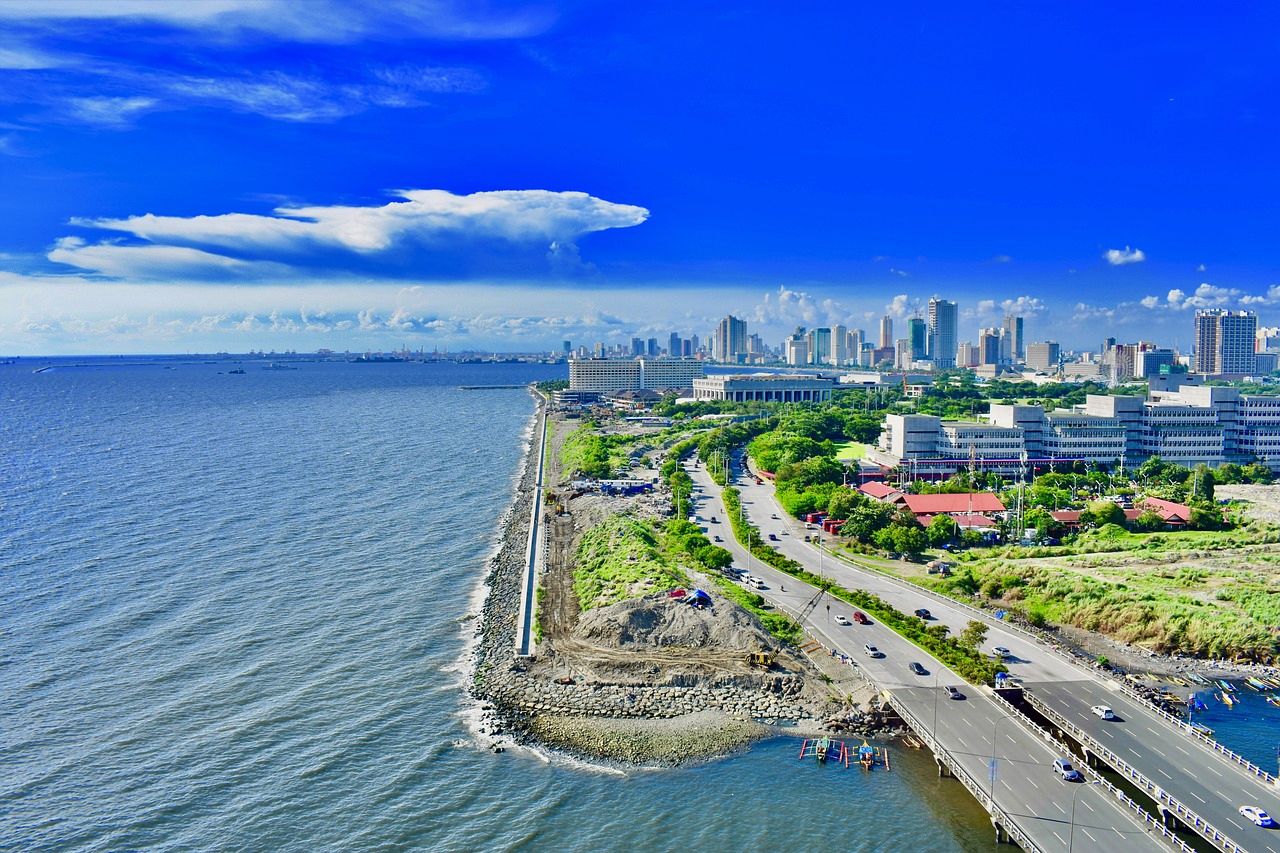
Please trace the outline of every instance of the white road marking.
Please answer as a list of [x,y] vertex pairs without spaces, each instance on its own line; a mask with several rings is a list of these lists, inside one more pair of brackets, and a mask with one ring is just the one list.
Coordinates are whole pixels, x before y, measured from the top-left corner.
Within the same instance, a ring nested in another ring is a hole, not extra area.
[[1202,798],[1197,794],[1193,791],[1189,791],[1189,793],[1203,804],[1207,804],[1207,801]]
[[1067,813],[1065,809],[1055,801],[1051,801],[1054,806],[1062,813],[1065,814]]
[[1156,768],[1158,772],[1166,778],[1172,781],[1172,777],[1160,768]]
[[1056,831],[1052,831],[1052,834],[1064,845],[1068,843],[1066,839],[1059,835]]
[[1082,832],[1092,841],[1096,844],[1098,840],[1092,836],[1087,830],[1088,829],[1081,828],[1081,832]]
[[1153,746],[1152,745],[1151,749],[1162,757],[1167,759],[1167,755],[1163,752]]
[[1038,786],[1032,779],[1028,778],[1026,781],[1038,790]]
[[1110,738],[1114,738],[1114,735],[1109,731],[1105,729],[1103,729],[1100,733]]
[[1089,804],[1087,800],[1083,801],[1080,801],[1080,805],[1081,805],[1087,808],[1091,811],[1095,811],[1093,807]]
[[1210,772],[1212,772],[1220,778],[1222,778],[1222,773],[1215,769],[1210,763],[1209,765],[1205,765]]
[[1127,747],[1126,749],[1132,754],[1140,759],[1142,757],[1140,753],[1133,749]]

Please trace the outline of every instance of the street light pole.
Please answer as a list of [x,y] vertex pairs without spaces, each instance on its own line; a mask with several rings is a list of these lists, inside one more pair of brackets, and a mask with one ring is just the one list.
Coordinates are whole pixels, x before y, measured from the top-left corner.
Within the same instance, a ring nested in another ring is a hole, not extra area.
[[997,741],[996,741],[998,725],[1002,720],[1015,718],[1016,714],[1004,714],[993,721],[992,750],[989,768],[989,803],[993,809],[995,805],[994,794],[994,784],[996,772],[996,753]]
[[1073,850],[1074,834],[1074,817],[1077,799],[1080,792],[1091,785],[1097,785],[1101,784],[1099,780],[1094,780],[1081,784],[1074,793],[1072,799],[1072,806],[1070,816],[1070,823],[1068,853]]

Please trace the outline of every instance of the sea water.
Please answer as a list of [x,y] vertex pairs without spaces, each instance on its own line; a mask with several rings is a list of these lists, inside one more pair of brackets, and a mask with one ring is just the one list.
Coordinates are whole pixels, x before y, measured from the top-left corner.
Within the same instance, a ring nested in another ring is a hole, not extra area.
[[798,738],[774,738],[732,758],[684,769],[619,773],[522,750],[493,755],[471,733],[463,663],[480,585],[522,455],[533,406],[526,390],[460,390],[459,385],[510,384],[564,376],[564,366],[304,363],[291,370],[184,359],[101,359],[0,365],[0,849],[17,851],[222,850],[978,850],[992,845],[986,817],[957,781],[939,778],[929,756],[894,746],[890,773],[798,763]]

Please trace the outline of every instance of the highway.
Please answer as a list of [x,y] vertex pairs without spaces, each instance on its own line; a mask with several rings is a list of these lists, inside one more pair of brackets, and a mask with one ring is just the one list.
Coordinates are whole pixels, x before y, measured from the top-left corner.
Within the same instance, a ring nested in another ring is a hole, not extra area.
[[[1055,775],[1051,764],[1062,753],[995,702],[988,693],[975,688],[895,632],[878,624],[841,626],[835,619],[840,615],[851,621],[854,608],[829,597],[805,622],[807,630],[820,642],[853,658],[871,680],[909,710],[967,772],[985,792],[1041,850],[1117,851],[1170,849],[1099,786],[1063,782]],[[733,537],[719,492],[704,470],[686,462],[685,468],[696,484],[691,506],[712,535],[719,535],[739,565],[764,580],[768,588],[758,591],[777,607],[796,615],[817,590],[751,558]],[[958,687],[966,698],[959,700],[948,699],[943,691],[947,685]],[[870,658],[863,649],[868,642],[884,652],[883,658]],[[924,665],[926,676],[913,675],[907,667],[913,660]],[[994,783],[988,766],[995,757]]]
[[[927,607],[934,619],[958,634],[971,619],[980,619],[989,625],[985,648],[1006,647],[1012,652],[1008,668],[1034,694],[1056,709],[1066,720],[1088,732],[1098,732],[1097,738],[1174,800],[1209,823],[1243,849],[1280,853],[1280,831],[1263,829],[1243,820],[1236,812],[1241,805],[1258,805],[1273,815],[1280,814],[1280,791],[1258,780],[1246,770],[1160,716],[1149,707],[1126,696],[1114,680],[1045,648],[1035,639],[995,619],[873,570],[850,565],[803,541],[805,526],[791,518],[774,502],[773,487],[767,481],[760,486],[750,477],[737,478],[745,515],[767,539],[772,532],[778,540],[767,542],[775,549],[844,586],[872,591],[904,613]],[[1099,729],[1100,720],[1089,711],[1093,704],[1109,705],[1122,719]],[[711,483],[700,468],[703,484]]]

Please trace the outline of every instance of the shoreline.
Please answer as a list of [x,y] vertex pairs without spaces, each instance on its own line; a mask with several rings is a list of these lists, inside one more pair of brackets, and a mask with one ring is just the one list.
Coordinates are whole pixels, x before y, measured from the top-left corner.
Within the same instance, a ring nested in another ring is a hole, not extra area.
[[[464,622],[477,622],[466,633],[464,689],[470,700],[462,712],[477,743],[495,753],[514,747],[528,750],[544,762],[561,761],[600,771],[659,769],[718,760],[738,754],[755,742],[779,736],[812,734],[836,719],[851,723],[853,715],[819,718],[797,704],[799,697],[780,685],[754,699],[734,688],[685,688],[656,684],[646,687],[608,683],[568,685],[546,682],[530,672],[538,663],[515,658],[520,598],[540,447],[537,428],[548,402],[534,391],[536,406],[525,432],[525,453],[513,478],[511,500],[498,521],[498,532],[482,579],[473,592],[478,605]],[[866,735],[884,738],[892,732],[871,728]]]

